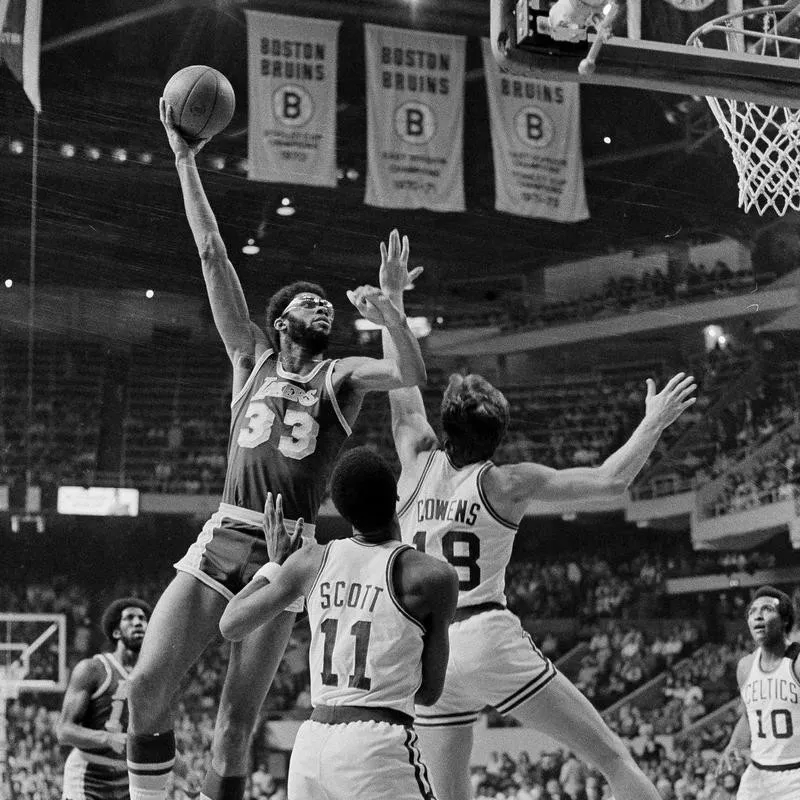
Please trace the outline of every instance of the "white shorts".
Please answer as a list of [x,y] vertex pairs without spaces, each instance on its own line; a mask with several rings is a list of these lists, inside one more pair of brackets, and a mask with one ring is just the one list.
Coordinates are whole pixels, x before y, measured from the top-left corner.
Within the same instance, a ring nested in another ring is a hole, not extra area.
[[302,724],[296,737],[290,760],[287,791],[288,800],[390,800],[435,800],[425,764],[421,760],[414,728],[384,722],[362,721],[343,724],[327,724],[308,720]]
[[743,774],[737,794],[737,800],[798,800],[800,796],[800,769],[773,771],[759,769],[750,763]]
[[450,654],[443,693],[434,706],[417,706],[415,710],[415,725],[420,728],[432,728],[468,726],[476,722],[483,707],[492,706],[502,714],[508,714],[535,695],[551,681],[557,673],[551,661],[541,653],[516,616],[508,610],[495,610],[478,614],[450,625]]

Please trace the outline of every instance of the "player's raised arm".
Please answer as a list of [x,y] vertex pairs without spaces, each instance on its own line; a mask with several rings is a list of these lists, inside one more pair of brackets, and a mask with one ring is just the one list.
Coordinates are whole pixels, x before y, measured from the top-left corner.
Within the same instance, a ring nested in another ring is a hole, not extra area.
[[[394,442],[403,471],[413,465],[420,453],[429,451],[437,445],[437,439],[434,431],[428,420],[421,392],[418,386],[392,390],[389,394]],[[403,236],[401,245],[399,232],[395,229],[390,234],[388,246],[381,241],[381,264],[379,277],[381,290],[401,312],[405,313],[404,304],[404,292],[413,286],[413,282],[423,271],[422,266],[409,271],[408,266],[410,251],[408,236]],[[382,335],[384,358],[397,360],[398,356],[394,342],[387,330],[383,328]]]
[[105,678],[105,671],[96,659],[84,659],[77,664],[72,673],[64,696],[61,713],[56,728],[56,734],[60,744],[86,750],[93,750],[109,748],[122,755],[125,751],[126,734],[122,732],[112,732],[105,730],[98,730],[86,727],[82,724],[89,706],[91,698]]
[[653,379],[647,379],[646,411],[642,421],[625,444],[612,454],[598,467],[574,468],[559,470],[533,463],[522,463],[492,470],[486,477],[487,484],[494,481],[497,485],[489,489],[491,497],[504,496],[515,509],[503,509],[511,516],[521,516],[530,501],[561,501],[594,497],[609,497],[621,494],[628,488],[645,463],[663,431],[696,401],[693,392],[697,389],[693,377],[678,372],[657,394]]
[[205,193],[195,161],[195,156],[208,140],[202,140],[196,144],[188,144],[173,124],[172,111],[161,97],[160,104],[160,117],[176,159],[176,167],[180,180],[186,215],[200,256],[204,278],[215,323],[234,367],[240,366],[242,359],[245,370],[267,347],[267,341],[263,332],[252,322],[239,279],[228,257],[225,245],[220,235],[218,225]]

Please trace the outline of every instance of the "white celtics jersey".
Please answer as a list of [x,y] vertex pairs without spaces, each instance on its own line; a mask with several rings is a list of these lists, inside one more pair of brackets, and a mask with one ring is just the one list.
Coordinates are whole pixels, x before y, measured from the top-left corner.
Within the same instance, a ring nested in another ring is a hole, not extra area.
[[510,559],[517,525],[505,520],[491,508],[481,489],[481,475],[495,466],[489,461],[482,461],[459,469],[453,466],[443,450],[433,450],[430,455],[413,493],[398,511],[403,541],[413,545],[419,550],[446,561],[456,569],[459,579],[459,607],[495,602],[505,605],[505,571]]
[[317,578],[306,600],[312,636],[309,654],[312,705],[353,705],[395,709],[414,716],[414,696],[421,683],[421,662],[424,628],[399,605],[392,583],[393,566],[397,555],[408,547],[395,540],[377,544],[367,544],[352,539],[334,540],[327,545]]
[[788,648],[778,667],[768,672],[763,671],[760,666],[761,648],[756,650],[750,671],[740,690],[742,699],[746,709],[751,735],[751,756],[755,765],[773,766],[800,765],[800,683],[794,673],[793,662],[800,651],[800,645],[792,643]]

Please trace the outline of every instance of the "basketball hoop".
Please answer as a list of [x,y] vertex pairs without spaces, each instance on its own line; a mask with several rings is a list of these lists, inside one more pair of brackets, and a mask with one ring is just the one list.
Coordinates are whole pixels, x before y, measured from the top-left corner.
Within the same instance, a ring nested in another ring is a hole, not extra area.
[[[761,215],[770,209],[783,216],[790,208],[800,212],[800,108],[766,105],[723,97],[705,96],[731,150],[738,176],[739,206],[747,212],[753,208]],[[722,34],[729,52],[745,57],[775,58],[777,65],[799,68],[800,40],[786,33],[795,19],[797,2],[789,2],[784,5],[755,8],[719,17],[706,23],[692,33],[686,43],[702,49],[709,34]],[[797,99],[800,105],[800,86]]]

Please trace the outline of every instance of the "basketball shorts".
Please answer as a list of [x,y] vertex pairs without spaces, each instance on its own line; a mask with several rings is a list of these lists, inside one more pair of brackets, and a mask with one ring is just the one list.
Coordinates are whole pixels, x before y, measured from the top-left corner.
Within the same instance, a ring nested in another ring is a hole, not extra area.
[[505,609],[484,612],[450,625],[450,653],[443,692],[437,703],[432,706],[417,706],[415,712],[415,726],[419,728],[438,728],[473,725],[484,707],[491,706],[504,715],[509,713],[541,691],[557,674],[553,663],[542,654],[514,614]]
[[[191,574],[229,600],[249,582],[255,573],[269,559],[263,531],[261,513],[221,503],[219,510],[206,522],[196,540],[189,548],[186,554],[174,565],[177,570]],[[314,524],[305,524],[303,530],[306,536],[313,537],[315,528]],[[285,520],[287,531],[293,533],[295,520]]]
[[[66,758],[64,771],[62,800],[129,800],[129,780],[125,761],[120,761],[117,766],[112,766],[112,759],[100,759],[73,749]],[[95,760],[109,761],[109,764],[95,763]]]
[[301,725],[293,747],[289,767],[287,792],[289,800],[354,800],[361,798],[372,800],[435,800],[426,768],[419,752],[416,733],[412,727],[373,721],[363,721],[344,724],[327,724],[308,720]]
[[737,794],[737,800],[798,800],[800,796],[800,769],[795,769],[778,771],[762,770],[750,763],[743,774]]

